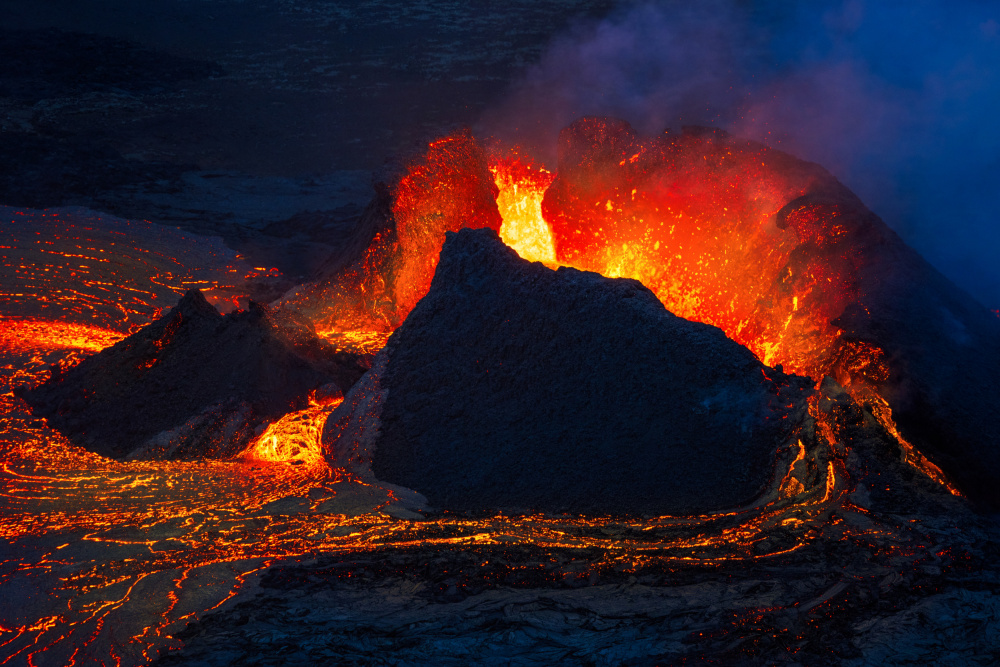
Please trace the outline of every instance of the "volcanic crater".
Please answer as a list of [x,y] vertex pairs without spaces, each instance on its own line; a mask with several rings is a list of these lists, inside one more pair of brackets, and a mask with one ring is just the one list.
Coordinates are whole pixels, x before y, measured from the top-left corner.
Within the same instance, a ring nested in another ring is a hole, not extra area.
[[[74,562],[70,598],[132,582],[120,605],[69,621],[66,637],[92,627],[96,651],[115,651],[102,619],[117,618],[130,634],[128,660],[138,665],[173,647],[164,664],[207,659],[218,647],[279,618],[286,637],[331,636],[324,658],[358,654],[345,636],[379,618],[401,662],[427,660],[440,638],[408,635],[415,607],[440,634],[448,615],[425,604],[486,604],[482,623],[461,626],[490,646],[497,604],[524,604],[524,624],[556,612],[571,638],[597,650],[567,609],[583,609],[602,628],[616,612],[607,605],[614,589],[648,597],[647,615],[619,622],[623,633],[653,623],[662,639],[631,658],[667,662],[698,656],[772,658],[786,641],[805,642],[816,655],[860,650],[892,632],[851,638],[844,624],[861,622],[869,630],[912,602],[913,586],[929,586],[943,609],[969,592],[948,573],[973,571],[998,553],[994,530],[982,513],[1000,507],[1000,455],[994,445],[1000,372],[1000,320],[934,270],[826,170],[761,144],[703,127],[643,137],[622,120],[585,116],[560,133],[558,165],[551,172],[514,147],[482,142],[465,129],[438,139],[382,176],[351,235],[311,278],[266,305],[247,302],[224,316],[195,289],[143,329],[111,332],[55,320],[46,339],[34,318],[4,321],[12,372],[4,402],[12,425],[4,467],[15,485],[6,502],[6,533],[52,555],[74,530],[130,554],[111,564]],[[737,622],[690,637],[678,591],[731,612]],[[149,576],[171,582],[171,598],[149,600],[133,619],[131,591]],[[26,623],[9,642],[22,655],[50,630]],[[312,609],[324,600],[343,627],[321,613],[298,625],[288,621],[300,599]],[[732,601],[712,586],[735,576],[749,587]],[[50,637],[54,660],[75,656],[72,641]],[[825,617],[844,619],[835,640],[822,637]],[[186,280],[158,273],[154,279],[179,293]],[[276,600],[264,613],[247,580]],[[54,593],[32,599],[39,609],[65,604]],[[89,357],[69,335],[89,335]],[[793,582],[771,595],[771,576]],[[281,655],[251,642],[269,661]],[[989,571],[975,585],[996,586]],[[14,232],[10,247],[28,245]]]

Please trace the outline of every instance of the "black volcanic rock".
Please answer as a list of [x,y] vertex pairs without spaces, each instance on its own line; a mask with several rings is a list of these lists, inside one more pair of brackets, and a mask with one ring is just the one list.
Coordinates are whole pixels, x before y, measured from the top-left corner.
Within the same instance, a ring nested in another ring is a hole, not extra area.
[[273,311],[252,302],[249,309],[222,316],[197,289],[191,289],[167,315],[35,389],[19,392],[36,411],[75,443],[111,458],[154,459],[171,458],[222,457],[240,452],[264,424],[307,405],[309,392],[332,382],[345,392],[366,370],[355,356],[336,352],[317,338],[306,323],[293,315]]
[[609,278],[569,268],[554,270],[521,259],[490,230],[463,230],[448,235],[430,290],[390,339],[375,366],[329,419],[325,439],[337,464],[352,463],[372,452],[372,471],[378,479],[418,490],[434,505],[459,511],[500,509],[616,513],[667,513],[704,511],[746,504],[762,492],[771,478],[777,452],[803,416],[808,380],[770,369],[715,327],[675,317],[639,281]]

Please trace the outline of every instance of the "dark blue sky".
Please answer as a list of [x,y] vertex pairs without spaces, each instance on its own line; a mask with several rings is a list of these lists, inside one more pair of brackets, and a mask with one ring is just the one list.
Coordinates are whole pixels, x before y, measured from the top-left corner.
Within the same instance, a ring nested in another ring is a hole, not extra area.
[[541,60],[513,90],[508,105],[483,121],[486,127],[549,150],[556,131],[574,117],[589,113],[616,114],[646,132],[689,123],[716,124],[824,165],[932,263],[992,309],[1000,305],[1000,3],[970,0],[844,0],[817,2],[711,0],[686,2],[664,2],[626,3],[604,21],[581,23],[555,40]]

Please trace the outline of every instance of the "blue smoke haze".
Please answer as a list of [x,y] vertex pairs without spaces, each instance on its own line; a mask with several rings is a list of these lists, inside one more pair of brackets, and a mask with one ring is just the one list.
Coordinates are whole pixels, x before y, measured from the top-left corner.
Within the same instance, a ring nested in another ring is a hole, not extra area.
[[580,24],[554,40],[540,61],[512,88],[507,103],[482,120],[482,131],[524,144],[551,161],[558,130],[580,114],[608,114],[626,118],[639,130],[653,132],[683,124],[708,124],[722,127],[824,165],[934,265],[992,309],[1000,304],[1000,2],[921,0],[848,0],[809,2],[710,0],[702,2],[627,3],[601,22]]

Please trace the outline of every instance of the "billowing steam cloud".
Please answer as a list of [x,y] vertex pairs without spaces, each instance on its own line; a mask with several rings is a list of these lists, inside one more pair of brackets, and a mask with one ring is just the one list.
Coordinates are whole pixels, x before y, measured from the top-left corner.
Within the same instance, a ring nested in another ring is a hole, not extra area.
[[937,267],[993,309],[1000,303],[1000,5],[984,0],[858,0],[794,3],[773,0],[713,0],[697,2],[628,3],[601,22],[580,24],[554,41],[542,58],[513,88],[507,102],[483,119],[481,131],[528,146],[545,159],[553,160],[557,131],[581,114],[607,114],[622,117],[646,133],[687,124],[711,124],[757,139],[827,167]]

